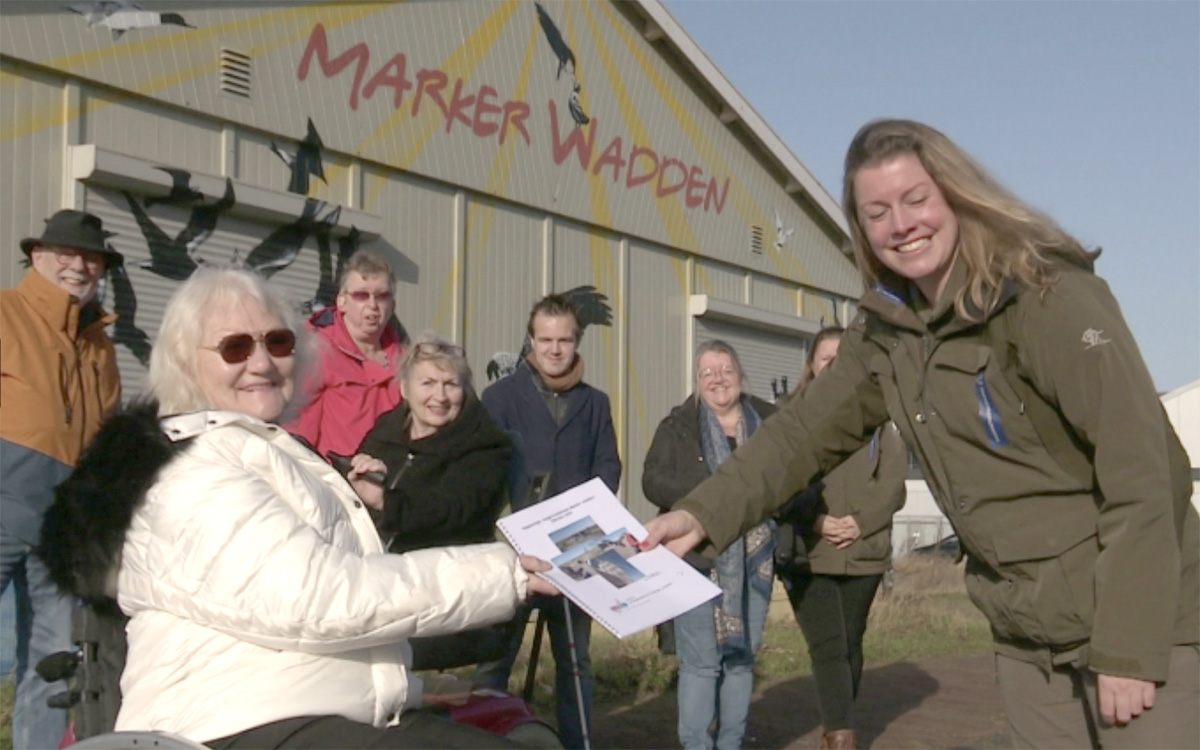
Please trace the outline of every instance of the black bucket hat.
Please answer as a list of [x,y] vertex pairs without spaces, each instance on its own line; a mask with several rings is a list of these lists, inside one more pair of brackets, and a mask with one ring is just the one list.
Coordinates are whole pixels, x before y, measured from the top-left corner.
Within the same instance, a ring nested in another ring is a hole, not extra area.
[[105,257],[106,268],[123,262],[123,256],[107,244],[107,240],[117,234],[104,231],[101,219],[89,213],[68,209],[59,211],[46,221],[46,227],[41,238],[26,238],[20,241],[21,250],[29,257],[34,249],[43,245],[65,247],[99,253]]

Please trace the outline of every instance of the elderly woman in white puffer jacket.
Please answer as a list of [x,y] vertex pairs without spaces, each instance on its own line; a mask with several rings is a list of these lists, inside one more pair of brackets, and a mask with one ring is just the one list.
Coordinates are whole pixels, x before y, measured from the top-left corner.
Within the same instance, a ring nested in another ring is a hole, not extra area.
[[[313,358],[310,341],[280,294],[258,276],[240,270],[201,270],[182,285],[168,304],[148,372],[149,395],[158,402],[129,410],[109,421],[59,494],[48,533],[88,534],[56,571],[83,595],[101,596],[106,572],[117,566],[116,599],[127,616],[128,651],[117,730],[162,730],[216,747],[504,747],[504,739],[422,712],[405,712],[420,699],[419,679],[408,672],[407,638],[456,631],[510,619],[525,596],[554,590],[528,572],[549,567],[535,558],[520,558],[504,543],[429,549],[402,555],[386,554],[364,503],[346,479],[276,424],[297,395],[297,381]],[[352,481],[373,467],[360,462],[350,474]]]

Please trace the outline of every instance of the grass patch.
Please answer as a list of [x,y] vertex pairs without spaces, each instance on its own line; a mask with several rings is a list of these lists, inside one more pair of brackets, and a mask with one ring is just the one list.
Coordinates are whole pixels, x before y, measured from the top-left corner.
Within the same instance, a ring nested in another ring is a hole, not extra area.
[[[898,661],[913,661],[936,656],[967,655],[985,652],[992,647],[988,622],[967,599],[961,567],[945,559],[909,556],[898,560],[890,585],[881,587],[872,608],[864,641],[864,657],[867,669]],[[678,670],[677,658],[659,653],[653,630],[620,641],[599,625],[592,626],[591,654],[596,684],[596,704],[640,704],[672,690]],[[807,646],[782,586],[776,583],[755,675],[760,685],[812,674]],[[542,715],[553,715],[554,667],[547,635],[543,640],[532,702]],[[518,691],[524,686],[533,629],[530,625],[509,686]],[[469,680],[471,668],[453,671],[458,676]]]
[[0,750],[11,750],[13,746],[12,740],[13,718],[12,714],[14,702],[15,682],[11,675],[0,681]]

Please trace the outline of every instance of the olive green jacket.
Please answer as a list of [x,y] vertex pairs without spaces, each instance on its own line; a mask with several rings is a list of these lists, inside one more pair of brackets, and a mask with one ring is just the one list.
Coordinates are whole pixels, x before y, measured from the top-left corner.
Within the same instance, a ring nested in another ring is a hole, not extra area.
[[[1200,520],[1190,502],[1185,460],[1179,467],[1180,446],[1159,401],[1150,376],[1107,284],[1086,270],[1063,265],[1055,288],[1044,296],[1011,285],[984,325],[961,320],[947,303],[929,311],[900,293],[879,286],[865,294],[829,371],[763,425],[756,435],[707,481],[674,506],[695,515],[718,550],[859,449],[879,425],[892,418],[914,451],[937,502],[955,527],[967,556],[967,593],[989,619],[998,651],[1043,666],[1074,660],[1105,674],[1165,681],[1170,646],[1200,642]],[[989,334],[1001,315],[1028,390],[1053,405],[1081,446],[1049,450],[1036,428],[1024,400],[1003,371]],[[956,267],[943,300],[949,300],[965,280]],[[1091,471],[1077,471],[1081,453]]]
[[[800,565],[815,574],[824,575],[865,576],[882,574],[892,566],[892,516],[904,506],[906,498],[905,480],[908,468],[905,446],[897,428],[890,421],[876,432],[877,437],[820,480],[807,488],[796,505],[801,511],[797,520],[779,518],[779,545],[776,552],[777,569],[783,574],[790,568]],[[813,526],[820,513],[835,517],[853,516],[860,530],[860,537],[848,547],[840,549],[824,540]],[[776,406],[782,406],[787,402],[781,399]]]

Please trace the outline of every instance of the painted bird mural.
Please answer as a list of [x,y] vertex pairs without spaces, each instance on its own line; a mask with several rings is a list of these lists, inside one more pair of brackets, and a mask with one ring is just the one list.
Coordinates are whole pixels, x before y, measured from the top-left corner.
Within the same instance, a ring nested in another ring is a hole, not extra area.
[[568,102],[568,108],[573,119],[578,127],[585,125],[591,120],[583,109],[580,100],[580,85],[578,81],[575,81]]
[[145,11],[132,2],[97,2],[87,5],[80,4],[65,7],[66,9],[84,16],[88,27],[103,26],[110,30],[114,41],[118,39],[126,32],[139,29],[152,28],[167,25],[174,25],[189,28],[196,28],[186,22],[182,15],[172,12]]
[[272,140],[268,147],[290,168],[290,178],[287,191],[307,196],[310,185],[310,178],[314,176],[327,183],[324,173],[321,154],[323,143],[310,117],[307,121],[307,133],[294,153],[283,150]]
[[169,175],[172,179],[172,186],[169,193],[165,196],[155,197],[148,197],[144,200],[144,204],[147,209],[158,203],[175,206],[187,206],[203,200],[203,194],[190,185],[191,173],[183,170],[167,167],[158,166],[154,168]]
[[322,224],[328,227],[336,226],[340,218],[341,206],[339,206],[318,220],[317,215],[329,204],[315,199],[307,199],[301,215],[292,223],[283,226],[268,235],[261,243],[251,250],[242,263],[247,268],[254,270],[264,277],[269,278],[295,261],[304,243],[310,235],[321,229]]
[[142,268],[162,277],[178,281],[186,280],[196,269],[200,263],[196,255],[200,246],[210,238],[221,215],[235,205],[236,200],[231,179],[227,178],[225,192],[221,199],[212,204],[198,206],[192,209],[188,222],[182,230],[173,238],[166,234],[147,213],[131,193],[122,192],[147,243],[151,261],[141,264]]
[[319,274],[318,287],[313,298],[300,306],[303,313],[309,315],[334,305],[338,292],[338,281],[342,276],[343,267],[348,258],[357,250],[360,239],[360,231],[352,225],[350,232],[338,241],[338,253],[336,271],[334,268],[331,247],[331,238],[328,225],[323,225],[316,230],[316,239],[318,248]]
[[535,7],[539,22],[546,38],[558,60],[556,80],[560,78],[563,71],[569,61],[571,67],[571,73],[575,75],[575,56],[573,52],[564,40],[559,30],[543,6],[535,1]]
[[776,229],[776,239],[774,243],[774,249],[781,252],[796,230],[794,228],[784,229],[783,221],[777,208],[774,209]]
[[118,317],[113,329],[113,341],[126,347],[144,367],[148,367],[152,345],[148,335],[136,325],[137,297],[123,263],[116,263],[109,267],[108,272],[114,296],[113,310]]
[[[606,295],[598,291],[591,285],[584,285],[568,290],[562,294],[574,304],[581,332],[586,330],[588,326],[595,325],[612,326],[612,310]],[[512,373],[525,359],[533,348],[531,342],[527,334],[520,352],[515,354],[508,351],[496,352],[489,361],[485,369],[489,381],[500,379]]]

